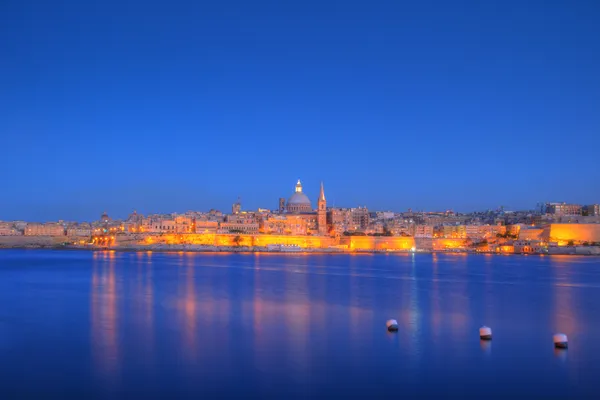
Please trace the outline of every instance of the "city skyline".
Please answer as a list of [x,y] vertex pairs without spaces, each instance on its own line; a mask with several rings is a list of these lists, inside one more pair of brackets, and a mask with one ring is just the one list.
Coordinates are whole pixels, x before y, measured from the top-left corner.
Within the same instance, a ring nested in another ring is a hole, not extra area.
[[[240,210],[244,212],[255,212],[259,210],[269,210],[275,213],[281,212],[281,204],[277,204],[279,200],[289,201],[288,196],[295,193],[289,190],[268,203],[271,205],[260,204],[255,207],[250,207],[244,204],[243,196],[239,196],[224,207],[192,208],[164,211],[166,210],[147,210],[143,208],[133,206],[122,212],[115,211],[105,207],[100,211],[96,210],[95,214],[84,218],[71,218],[63,216],[47,219],[29,219],[24,217],[12,218],[0,218],[0,221],[20,220],[34,222],[55,221],[59,220],[68,221],[94,221],[100,213],[107,213],[118,219],[125,219],[133,212],[143,215],[178,214],[184,214],[188,212],[208,212],[212,210],[219,211],[225,214],[230,214],[235,203],[240,205]],[[591,201],[580,203],[558,201],[546,202],[539,202],[534,206],[527,208],[512,208],[501,205],[494,207],[489,207],[484,209],[464,210],[459,210],[449,207],[437,209],[412,208],[396,209],[385,209],[370,207],[369,204],[356,204],[352,205],[340,204],[336,204],[329,191],[327,197],[330,199],[327,204],[327,209],[337,208],[342,209],[359,208],[364,207],[372,211],[403,213],[409,211],[420,213],[431,213],[451,211],[457,213],[466,214],[490,211],[498,211],[501,209],[507,211],[539,211],[542,204],[558,203],[575,204],[596,204],[598,201]],[[318,207],[318,198],[323,194],[324,184],[323,180],[319,182],[319,196],[313,196],[309,190],[306,190],[306,184],[301,179],[297,179],[295,187],[295,192],[300,192],[306,195],[310,202],[307,207],[312,211],[317,211]]]
[[[208,204],[204,202],[197,202],[192,199],[172,199],[173,207],[168,204],[158,207],[153,207],[153,202],[141,201],[139,205],[108,202],[104,205],[91,201],[84,203],[73,203],[68,200],[61,204],[55,204],[53,211],[48,211],[49,205],[40,198],[40,203],[31,203],[31,207],[21,212],[14,211],[7,207],[0,208],[0,220],[53,221],[59,220],[86,221],[94,220],[103,211],[123,219],[134,210],[142,214],[159,214],[182,213],[193,211],[207,212],[212,209],[228,213],[235,202],[241,200],[243,211],[255,211],[259,209],[277,210],[277,200],[280,196],[276,194],[273,198],[262,201],[250,193],[247,197],[242,193],[223,200],[224,196],[219,194],[214,195],[220,200],[219,204],[209,205],[202,207],[193,204]],[[440,212],[451,211],[461,213],[483,212],[503,208],[508,211],[518,211],[537,210],[541,204],[552,202],[575,204],[594,204],[599,202],[596,198],[580,201],[567,201],[563,198],[559,199],[544,199],[528,206],[513,207],[509,204],[491,204],[487,207],[430,207],[419,206],[393,207],[375,207],[368,201],[355,204],[351,204],[347,201],[339,201],[332,188],[337,187],[326,183],[328,194],[328,207],[347,208],[366,207],[371,210],[380,211],[405,212],[409,210],[416,212]],[[313,202],[313,209],[316,209],[316,201],[319,189],[313,189],[313,185],[307,186],[302,179],[305,192]],[[96,208],[90,210],[90,204],[97,204]],[[249,197],[252,202],[248,202]],[[85,211],[81,211],[84,207]]]
[[248,2],[213,3],[148,1],[144,3],[108,0],[98,5],[69,0],[57,4],[35,1],[2,3],[1,47],[3,51],[0,131],[6,151],[0,159],[1,180],[0,219],[88,219],[105,209],[118,216],[135,209],[151,212],[215,208],[226,209],[240,195],[246,208],[275,207],[278,196],[300,175],[313,199],[322,180],[327,184],[330,204],[386,210],[408,209],[472,211],[500,207],[527,209],[539,202],[595,203],[600,196],[600,186],[594,183],[594,172],[599,170],[600,92],[600,41],[600,5],[596,2],[477,2],[379,2],[370,4],[354,1],[340,3],[309,1],[300,3]]

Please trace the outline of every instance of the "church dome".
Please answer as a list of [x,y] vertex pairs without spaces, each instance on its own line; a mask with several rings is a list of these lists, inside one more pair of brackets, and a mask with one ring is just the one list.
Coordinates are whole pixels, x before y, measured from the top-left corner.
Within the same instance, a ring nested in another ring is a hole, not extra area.
[[297,212],[311,212],[312,208],[311,203],[309,199],[302,191],[302,185],[299,179],[296,185],[295,192],[288,200],[286,208],[288,212],[296,213]]
[[308,197],[303,193],[294,193],[288,200],[288,205],[306,205],[311,206],[311,203]]

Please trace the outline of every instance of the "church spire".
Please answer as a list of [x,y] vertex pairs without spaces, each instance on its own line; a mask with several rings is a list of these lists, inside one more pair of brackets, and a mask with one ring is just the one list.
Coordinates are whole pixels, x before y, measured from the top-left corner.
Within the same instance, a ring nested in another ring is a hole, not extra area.
[[325,236],[327,233],[326,199],[325,198],[323,182],[321,182],[319,198],[318,197],[317,219],[317,223],[319,235]]

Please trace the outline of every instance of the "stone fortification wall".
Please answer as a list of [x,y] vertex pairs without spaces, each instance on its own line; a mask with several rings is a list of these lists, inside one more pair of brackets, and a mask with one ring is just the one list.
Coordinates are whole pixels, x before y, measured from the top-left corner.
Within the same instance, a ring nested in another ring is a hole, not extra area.
[[542,240],[544,230],[540,228],[541,229],[521,229],[518,236],[519,240]]
[[167,245],[185,245],[208,246],[237,247],[264,247],[275,244],[292,245],[296,245],[302,248],[326,248],[335,245],[335,239],[329,237],[313,236],[273,235],[217,234],[165,234],[161,235],[143,234],[138,235],[116,236],[115,245],[119,247],[127,247],[145,245],[154,245],[158,244]]
[[338,241],[332,237],[318,236],[275,235],[197,234],[170,234],[156,235],[146,234],[144,235],[116,236],[115,245],[119,247],[128,247],[148,245],[185,245],[231,247],[266,247],[270,245],[296,245],[303,248],[323,249],[338,245],[349,250],[380,251],[391,250],[409,250],[416,245],[413,237],[389,237],[355,236],[343,237]]
[[390,237],[382,236],[378,237],[374,236],[345,236],[340,239],[340,245],[345,246],[348,250],[363,251],[386,251],[409,250],[415,247],[415,241],[413,237]]
[[81,237],[56,236],[28,236],[20,235],[18,236],[0,236],[0,248],[16,248],[29,247],[33,248],[44,247],[53,247],[61,245],[65,243],[72,243],[81,240]]
[[600,242],[600,224],[550,224],[549,236],[546,240],[553,242],[566,242],[570,241],[579,242]]

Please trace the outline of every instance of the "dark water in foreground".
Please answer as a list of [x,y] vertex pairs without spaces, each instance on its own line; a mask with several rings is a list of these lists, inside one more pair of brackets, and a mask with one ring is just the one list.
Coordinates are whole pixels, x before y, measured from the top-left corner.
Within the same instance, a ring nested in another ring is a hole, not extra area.
[[[478,398],[600,398],[600,258],[457,255],[310,255],[74,252],[0,250],[0,398],[256,398],[378,398],[383,397]],[[566,351],[554,351],[551,334],[558,331],[568,334],[571,347]],[[477,330],[483,323],[493,327],[494,337],[492,343],[480,343]],[[386,333],[385,320],[397,318],[401,330],[395,334]]]

